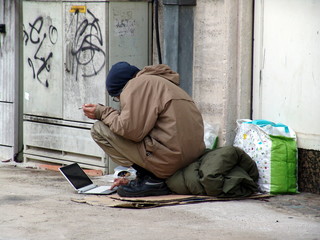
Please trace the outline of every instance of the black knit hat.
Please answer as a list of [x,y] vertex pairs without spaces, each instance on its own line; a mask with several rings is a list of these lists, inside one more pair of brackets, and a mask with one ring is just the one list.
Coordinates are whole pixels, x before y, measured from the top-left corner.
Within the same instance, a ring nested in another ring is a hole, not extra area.
[[106,87],[109,94],[109,95],[114,96],[119,96],[122,91],[123,88],[129,80],[131,80],[139,70],[138,68],[126,62],[119,62],[115,64],[114,64],[110,70],[106,80]]

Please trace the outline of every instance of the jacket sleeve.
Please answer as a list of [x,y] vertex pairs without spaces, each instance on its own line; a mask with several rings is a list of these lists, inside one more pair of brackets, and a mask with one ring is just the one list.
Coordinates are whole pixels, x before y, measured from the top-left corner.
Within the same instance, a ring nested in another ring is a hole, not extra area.
[[97,119],[103,121],[110,129],[114,133],[136,142],[140,142],[149,133],[156,123],[161,107],[158,106],[159,102],[152,92],[153,90],[151,84],[146,84],[143,82],[136,81],[128,85],[121,94],[121,112],[110,107],[97,106],[96,115]]

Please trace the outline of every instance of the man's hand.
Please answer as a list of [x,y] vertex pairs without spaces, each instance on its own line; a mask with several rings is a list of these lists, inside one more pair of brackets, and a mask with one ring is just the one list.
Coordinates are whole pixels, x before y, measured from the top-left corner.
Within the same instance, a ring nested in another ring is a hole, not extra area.
[[91,119],[95,120],[96,119],[95,114],[95,112],[97,104],[84,104],[82,107],[85,117],[86,116]]
[[113,184],[110,189],[112,189],[119,186],[124,185],[128,185],[130,181],[126,178],[122,177],[121,178],[117,178],[115,179]]

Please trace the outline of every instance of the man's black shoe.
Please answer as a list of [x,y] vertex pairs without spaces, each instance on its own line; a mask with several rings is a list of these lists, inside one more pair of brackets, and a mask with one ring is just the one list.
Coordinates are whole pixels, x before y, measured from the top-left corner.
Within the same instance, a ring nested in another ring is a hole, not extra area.
[[171,193],[167,186],[166,185],[165,181],[163,180],[154,179],[148,176],[147,176],[141,181],[137,181],[136,180],[134,184],[124,185],[119,187],[117,191],[118,195],[122,197],[138,197],[153,196],[166,195]]

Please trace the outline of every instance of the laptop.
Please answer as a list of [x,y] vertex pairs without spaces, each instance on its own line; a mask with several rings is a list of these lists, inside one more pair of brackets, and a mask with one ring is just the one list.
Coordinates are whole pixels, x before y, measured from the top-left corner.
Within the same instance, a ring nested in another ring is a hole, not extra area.
[[111,194],[115,192],[116,192],[117,188],[115,188],[111,190],[110,187],[112,186],[99,186],[95,185],[82,169],[77,163],[76,163],[62,167],[58,168],[62,174],[74,188],[79,194],[87,194],[106,195]]

